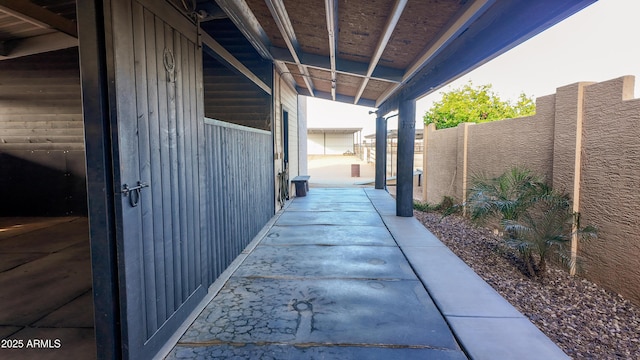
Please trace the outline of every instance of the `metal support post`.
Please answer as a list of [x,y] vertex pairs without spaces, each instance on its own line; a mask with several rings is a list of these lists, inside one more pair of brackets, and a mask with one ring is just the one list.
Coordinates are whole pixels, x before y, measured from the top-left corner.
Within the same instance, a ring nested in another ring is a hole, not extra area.
[[396,205],[396,215],[403,217],[413,217],[413,173],[414,159],[415,125],[416,102],[413,100],[404,100],[400,102],[399,107],[398,133],[397,154],[397,182]]
[[378,116],[376,119],[376,141],[375,156],[376,154],[375,163],[375,189],[386,189],[386,163],[387,155],[386,146],[387,128],[386,119],[382,116]]

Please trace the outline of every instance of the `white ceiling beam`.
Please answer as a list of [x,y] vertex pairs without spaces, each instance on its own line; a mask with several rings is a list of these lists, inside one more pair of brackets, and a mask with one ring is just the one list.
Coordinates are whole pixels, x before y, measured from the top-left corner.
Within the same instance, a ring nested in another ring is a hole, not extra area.
[[408,1],[409,0],[397,0],[389,17],[382,34],[378,41],[375,51],[372,57],[365,77],[362,82],[355,98],[354,104],[357,104],[365,89],[389,41],[392,34],[395,29],[405,7]]
[[314,91],[313,83],[306,67],[301,63],[300,56],[300,47],[292,24],[282,0],[265,0],[266,4],[269,9],[278,28],[302,76],[308,91],[313,97]]
[[468,5],[462,12],[461,15],[442,32],[435,42],[431,43],[416,60],[409,66],[404,75],[402,81],[386,90],[375,102],[377,107],[390,97],[416,73],[437,55],[447,44],[453,40],[463,31],[470,26],[473,21],[488,9],[496,0],[476,0]]
[[336,101],[336,86],[337,82],[336,75],[336,58],[338,35],[338,0],[325,0],[325,8],[329,43],[330,57],[331,79],[331,92],[332,100]]
[[218,58],[222,60],[234,68],[268,94],[272,94],[271,88],[249,69],[244,65],[206,32],[202,31],[201,34],[203,44],[212,50],[216,54]]
[[41,28],[54,29],[76,38],[78,37],[77,30],[77,26],[75,22],[63,17],[40,6],[34,4],[29,1],[21,0],[0,0],[0,10],[10,15]]
[[[368,69],[368,64],[344,59],[336,59],[336,73],[363,78],[365,77]],[[325,71],[331,71],[331,62],[330,57],[301,52],[301,62],[305,67]],[[403,70],[378,65],[375,69],[374,73],[368,78],[388,82],[397,83],[401,81],[404,74]],[[271,47],[271,52],[275,60],[294,65],[296,64],[292,57],[287,49],[275,47]]]
[[215,0],[218,5],[229,17],[236,26],[243,34],[262,57],[266,59],[272,60],[273,58],[269,50],[271,43],[268,36],[249,7],[244,0]]

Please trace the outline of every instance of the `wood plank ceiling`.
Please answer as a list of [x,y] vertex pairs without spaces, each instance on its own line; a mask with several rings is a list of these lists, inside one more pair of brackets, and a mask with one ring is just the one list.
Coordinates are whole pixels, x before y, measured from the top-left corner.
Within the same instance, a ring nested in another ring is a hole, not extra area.
[[0,60],[13,58],[77,46],[76,5],[75,0],[34,0],[30,1],[20,0],[0,0]]
[[426,94],[519,44],[590,4],[596,0],[316,0],[198,0],[198,9],[203,12],[214,7],[224,11],[263,58],[273,60],[280,72],[289,74],[293,84],[301,94],[369,106],[392,108],[402,98],[415,98]]
[[[291,75],[287,79],[301,94],[362,105],[379,107],[397,100],[400,93],[413,98],[421,96],[506,51],[587,6],[596,0],[291,0],[167,0],[191,17],[199,19],[204,30],[209,22],[230,20],[253,47],[257,56],[274,63],[278,71]],[[76,46],[75,0],[0,0],[0,60],[15,57]],[[233,51],[224,49],[216,42],[216,34],[204,32],[203,43],[220,54],[233,67],[269,93],[264,82],[244,68],[243,59],[234,56]]]
[[474,15],[488,1],[432,0],[371,0],[365,1],[343,0],[308,1],[288,0],[216,0],[217,4],[233,19],[240,19],[244,25],[237,24],[247,37],[261,44],[283,72],[291,74],[300,93],[307,95],[370,106],[380,102],[404,80],[408,69],[417,68],[424,57],[456,21]]

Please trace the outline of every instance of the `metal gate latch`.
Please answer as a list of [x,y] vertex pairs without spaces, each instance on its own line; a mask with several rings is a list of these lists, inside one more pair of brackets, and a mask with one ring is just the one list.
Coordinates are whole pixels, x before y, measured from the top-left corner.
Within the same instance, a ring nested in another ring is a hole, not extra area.
[[122,191],[121,191],[124,196],[129,196],[129,202],[132,207],[136,207],[139,203],[141,195],[141,188],[149,187],[149,183],[138,181],[136,186],[130,187],[126,184],[122,184]]

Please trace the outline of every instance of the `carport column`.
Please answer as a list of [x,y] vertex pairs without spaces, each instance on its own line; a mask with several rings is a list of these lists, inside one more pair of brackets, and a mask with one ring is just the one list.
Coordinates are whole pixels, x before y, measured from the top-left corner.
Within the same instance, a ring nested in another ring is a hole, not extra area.
[[387,126],[385,117],[379,115],[376,120],[376,132],[375,165],[375,189],[385,189],[386,177],[386,161],[387,157],[386,148]]
[[415,125],[416,103],[414,99],[410,100],[404,100],[399,103],[398,136],[397,153],[397,182],[396,205],[396,215],[403,217],[413,217],[413,177],[414,155],[415,131]]

